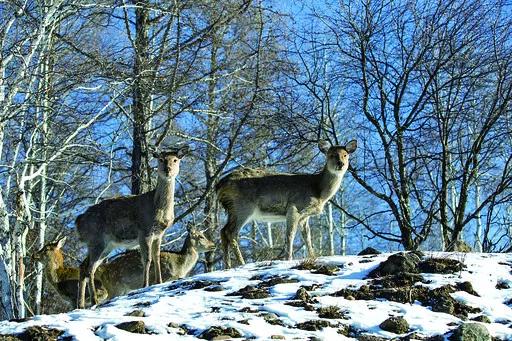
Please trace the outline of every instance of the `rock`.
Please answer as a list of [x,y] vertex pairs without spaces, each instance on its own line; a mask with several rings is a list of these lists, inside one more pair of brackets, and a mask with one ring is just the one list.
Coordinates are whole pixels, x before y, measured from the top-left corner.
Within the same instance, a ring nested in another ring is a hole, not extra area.
[[418,264],[419,272],[426,273],[430,273],[449,274],[456,273],[462,270],[464,266],[462,263],[457,260],[453,259],[445,258],[428,258]]
[[381,323],[379,326],[383,330],[397,334],[401,334],[406,333],[409,329],[409,325],[407,321],[402,317],[390,317]]
[[458,327],[450,338],[451,341],[490,341],[492,340],[491,336],[488,331],[484,324],[480,323],[463,323]]
[[481,315],[477,316],[471,319],[473,321],[481,322],[486,323],[491,323],[491,321],[489,317],[485,315]]
[[116,325],[117,328],[124,330],[131,333],[144,334],[148,334],[145,327],[145,323],[142,321],[127,321],[129,322],[124,322]]
[[199,336],[199,338],[209,340],[221,340],[233,338],[238,338],[242,337],[242,335],[237,329],[230,327],[225,328],[223,327],[217,326],[213,326],[203,331]]
[[285,336],[281,335],[271,335],[271,339],[280,340],[284,340],[286,339]]
[[268,288],[260,288],[253,286],[249,285],[235,292],[230,293],[225,296],[240,296],[245,299],[259,299],[271,297]]
[[338,306],[328,306],[326,307],[322,307],[317,310],[318,314],[320,318],[333,319],[341,319],[345,318],[345,317],[343,313]]
[[475,296],[480,297],[480,296],[473,288],[471,282],[467,281],[463,282],[456,283],[456,288],[461,291],[464,291],[470,294]]
[[11,339],[5,339],[7,340],[11,340],[34,341],[54,341],[58,340],[60,336],[64,333],[64,331],[43,326],[31,326],[26,328],[24,332],[15,336],[11,335],[7,336]]
[[171,328],[177,329],[176,333],[179,335],[184,335],[188,334],[188,329],[183,325],[179,325],[179,324],[174,322],[170,322],[167,326]]
[[305,288],[301,287],[297,290],[297,291],[293,299],[296,300],[300,300],[306,302],[311,302],[311,297],[309,293],[307,292]]
[[425,281],[422,275],[416,273],[402,272],[402,273],[385,276],[375,279],[370,283],[373,285],[380,286],[384,288],[393,288],[410,287],[415,285],[416,283]]
[[311,272],[315,274],[320,274],[330,276],[334,276],[338,271],[339,273],[340,269],[338,266],[330,265],[323,265],[319,266],[314,270]]
[[366,248],[357,254],[358,256],[369,255],[376,255],[381,254],[381,252],[371,247],[368,247]]
[[387,341],[389,340],[381,337],[380,337],[372,335],[361,335],[358,337],[358,341]]
[[267,313],[267,312],[262,314],[259,316],[263,316],[264,320],[269,324],[273,325],[286,326],[286,324],[282,321],[279,318],[279,316],[273,313]]
[[20,341],[22,340],[17,337],[12,335],[0,335],[0,341]]
[[389,256],[387,260],[381,263],[377,268],[370,272],[368,276],[370,278],[375,278],[384,276],[389,275],[395,275],[402,272],[414,273],[418,273],[417,265],[421,260],[419,256],[414,253],[410,252],[401,252]]
[[322,320],[311,320],[296,324],[296,328],[304,330],[312,331],[316,331],[324,329],[323,328],[331,326],[329,322]]
[[510,285],[507,281],[501,280],[499,280],[496,285],[496,289],[502,290],[503,289],[510,289]]
[[133,311],[126,314],[123,316],[129,316],[140,317],[144,317],[146,316],[144,311],[140,310],[133,310]]
[[266,279],[266,280],[262,282],[257,285],[258,288],[268,288],[274,286],[278,284],[289,283],[295,283],[299,282],[299,280],[294,278],[290,278],[285,276],[273,276]]
[[455,309],[455,305],[453,304],[455,303],[450,300],[437,299],[433,301],[432,306],[432,311],[435,312],[441,312],[449,314],[454,315]]

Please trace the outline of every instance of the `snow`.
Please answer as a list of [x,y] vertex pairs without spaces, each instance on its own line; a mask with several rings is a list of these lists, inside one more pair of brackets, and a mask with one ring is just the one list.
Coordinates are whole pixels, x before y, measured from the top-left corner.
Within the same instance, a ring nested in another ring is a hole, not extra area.
[[[0,335],[21,333],[28,326],[39,325],[66,331],[63,336],[71,336],[78,340],[196,340],[202,332],[212,326],[233,327],[245,337],[268,341],[273,335],[280,335],[288,339],[307,339],[312,336],[324,340],[348,340],[338,332],[339,327],[327,327],[317,331],[308,331],[295,328],[295,324],[311,320],[322,320],[316,311],[307,311],[301,307],[286,305],[301,286],[320,284],[319,288],[309,293],[319,301],[312,304],[315,308],[331,306],[337,306],[346,314],[347,319],[324,319],[333,324],[349,325],[365,333],[386,338],[392,338],[398,335],[379,329],[379,324],[390,316],[402,316],[409,322],[410,330],[425,336],[445,334],[462,322],[459,318],[445,313],[436,312],[418,303],[406,304],[382,300],[352,300],[331,295],[343,288],[357,289],[368,282],[365,278],[379,263],[387,259],[390,253],[374,256],[338,256],[317,258],[318,263],[338,266],[341,270],[334,276],[315,274],[309,271],[292,269],[302,261],[286,261],[260,262],[229,270],[197,275],[193,277],[138,290],[91,309],[75,310],[65,314],[41,315],[21,323],[4,321],[0,323]],[[483,314],[487,315],[492,323],[486,325],[492,335],[503,340],[512,340],[512,308],[503,303],[512,299],[512,289],[496,289],[496,283],[501,282],[512,284],[512,254],[490,254],[428,253],[425,257],[458,259],[467,266],[458,274],[422,274],[429,283],[416,283],[433,288],[469,280],[480,297],[461,291],[451,294],[454,299],[469,306],[481,308],[482,313],[470,314],[469,318]],[[238,296],[225,296],[249,285],[256,285],[269,277],[280,276],[299,281],[295,283],[282,283],[269,287],[270,297],[259,299],[243,299]],[[119,323],[141,319],[152,334],[133,334],[115,327]],[[202,289],[189,289],[191,285],[198,281],[220,282],[223,291],[210,291]],[[264,314],[275,314],[284,326],[267,323]],[[191,335],[179,335],[181,328],[169,327],[171,322],[177,325],[184,325],[191,331]],[[144,310],[145,317],[125,316],[135,310]],[[258,312],[241,312],[245,307]]]

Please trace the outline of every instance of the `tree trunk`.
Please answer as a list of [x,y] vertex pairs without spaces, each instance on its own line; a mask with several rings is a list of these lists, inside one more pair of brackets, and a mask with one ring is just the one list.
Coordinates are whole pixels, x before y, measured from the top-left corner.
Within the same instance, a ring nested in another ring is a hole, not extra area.
[[273,249],[273,240],[272,231],[272,227],[270,222],[269,221],[266,225],[266,229],[267,239],[268,245],[270,249]]
[[[206,147],[205,174],[207,184],[211,183],[217,168],[216,159],[216,155],[217,151],[214,147],[217,137],[218,132],[219,118],[217,115],[213,115],[216,111],[216,103],[217,97],[215,92],[217,85],[217,79],[216,75],[217,65],[217,49],[219,48],[218,39],[216,32],[212,32],[212,43],[210,53],[210,76],[208,82],[208,108],[206,124],[207,124],[207,139],[209,142]],[[212,241],[216,239],[216,232],[218,228],[217,209],[216,197],[211,193],[206,197],[204,212],[206,216],[205,223],[207,237]],[[213,271],[214,265],[215,250],[205,254],[207,272]]]
[[327,209],[327,217],[328,227],[329,247],[329,255],[332,256],[335,254],[334,245],[334,228],[333,219],[332,204],[328,202]]
[[133,101],[133,139],[131,173],[131,190],[132,194],[140,194],[149,190],[151,186],[151,177],[149,163],[148,140],[148,128],[150,117],[150,102],[151,98],[150,93],[149,70],[149,13],[147,1],[137,0],[137,6],[135,12],[136,37],[135,42],[134,80]]

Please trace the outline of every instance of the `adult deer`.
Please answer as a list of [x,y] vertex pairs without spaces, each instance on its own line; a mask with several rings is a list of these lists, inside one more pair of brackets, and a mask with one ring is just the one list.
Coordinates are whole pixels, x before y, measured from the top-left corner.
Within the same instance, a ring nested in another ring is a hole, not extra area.
[[[64,256],[62,251],[62,247],[65,243],[67,237],[63,237],[53,242],[48,243],[35,253],[32,255],[32,259],[42,263],[44,266],[44,272],[47,282],[52,286],[62,299],[71,304],[74,309],[77,304],[79,276],[79,269],[76,267],[70,267],[64,266]],[[107,292],[102,282],[100,281],[96,281],[96,287],[98,291],[98,299],[101,301],[107,298]]]
[[[344,146],[331,146],[325,141],[320,141],[318,145],[321,152],[326,155],[326,162],[322,171],[315,174],[293,174],[271,173],[267,171],[247,169],[238,170],[231,173],[219,181],[216,190],[218,199],[228,214],[226,225],[221,229],[221,236],[225,266],[231,268],[230,249],[233,249],[239,262],[244,265],[244,260],[238,244],[238,235],[241,228],[250,221],[269,222],[278,222],[285,221],[287,225],[285,247],[288,259],[291,260],[293,256],[293,243],[296,232],[299,225],[303,226],[310,216],[320,214],[326,202],[332,198],[338,190],[349,164],[349,155],[357,149],[357,142],[353,139]],[[312,252],[310,240],[306,240],[308,252]]]
[[155,262],[155,275],[158,283],[162,283],[160,260],[160,249],[161,241],[165,231],[174,222],[174,199],[175,179],[179,171],[180,161],[189,150],[186,146],[179,149],[153,154],[158,159],[157,182],[155,189],[142,194],[108,199],[90,207],[81,215],[77,217],[76,224],[80,239],[88,245],[88,254],[80,268],[80,300],[79,305],[82,309],[85,305],[85,289],[88,278],[89,280],[91,297],[94,305],[98,303],[94,282],[94,276],[97,268],[112,250],[118,247],[130,248],[139,245],[143,268],[143,286],[148,286],[150,266],[153,258]]
[[[98,268],[97,274],[106,288],[108,293],[108,298],[123,295],[132,290],[140,288],[142,273],[142,267],[138,250],[130,250],[109,260]],[[162,272],[162,277],[164,281],[174,280],[186,277],[196,264],[199,258],[200,253],[215,249],[215,244],[206,237],[203,232],[194,229],[190,229],[181,250],[176,252],[170,252],[162,251],[160,257]]]

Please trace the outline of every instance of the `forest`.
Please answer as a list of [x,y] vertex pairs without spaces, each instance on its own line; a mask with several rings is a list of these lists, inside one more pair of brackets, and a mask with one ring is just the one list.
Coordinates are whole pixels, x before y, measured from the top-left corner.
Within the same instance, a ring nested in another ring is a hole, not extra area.
[[[318,149],[319,140],[342,146],[355,139],[358,143],[340,189],[325,207],[324,212],[308,220],[316,255],[353,255],[369,245],[382,251],[409,250],[453,251],[468,246],[475,252],[494,253],[512,252],[512,3],[499,0],[388,1],[358,0],[280,1],[268,0],[0,0],[0,320],[60,311],[62,303],[44,278],[44,266],[32,256],[48,243],[66,236],[66,263],[76,267],[85,258],[86,248],[77,237],[75,219],[90,206],[106,198],[145,193],[154,188],[157,178],[155,152],[188,146],[176,179],[174,224],[168,228],[162,243],[162,250],[180,250],[189,230],[201,231],[217,245],[226,216],[215,195],[215,186],[228,172],[249,167],[287,173],[314,173],[322,170],[326,156]],[[240,246],[247,263],[280,258],[285,244],[285,223],[251,223],[240,231]],[[220,248],[201,259],[194,271],[201,272],[223,268]],[[299,236],[294,243],[295,258],[305,257],[305,242]]]

